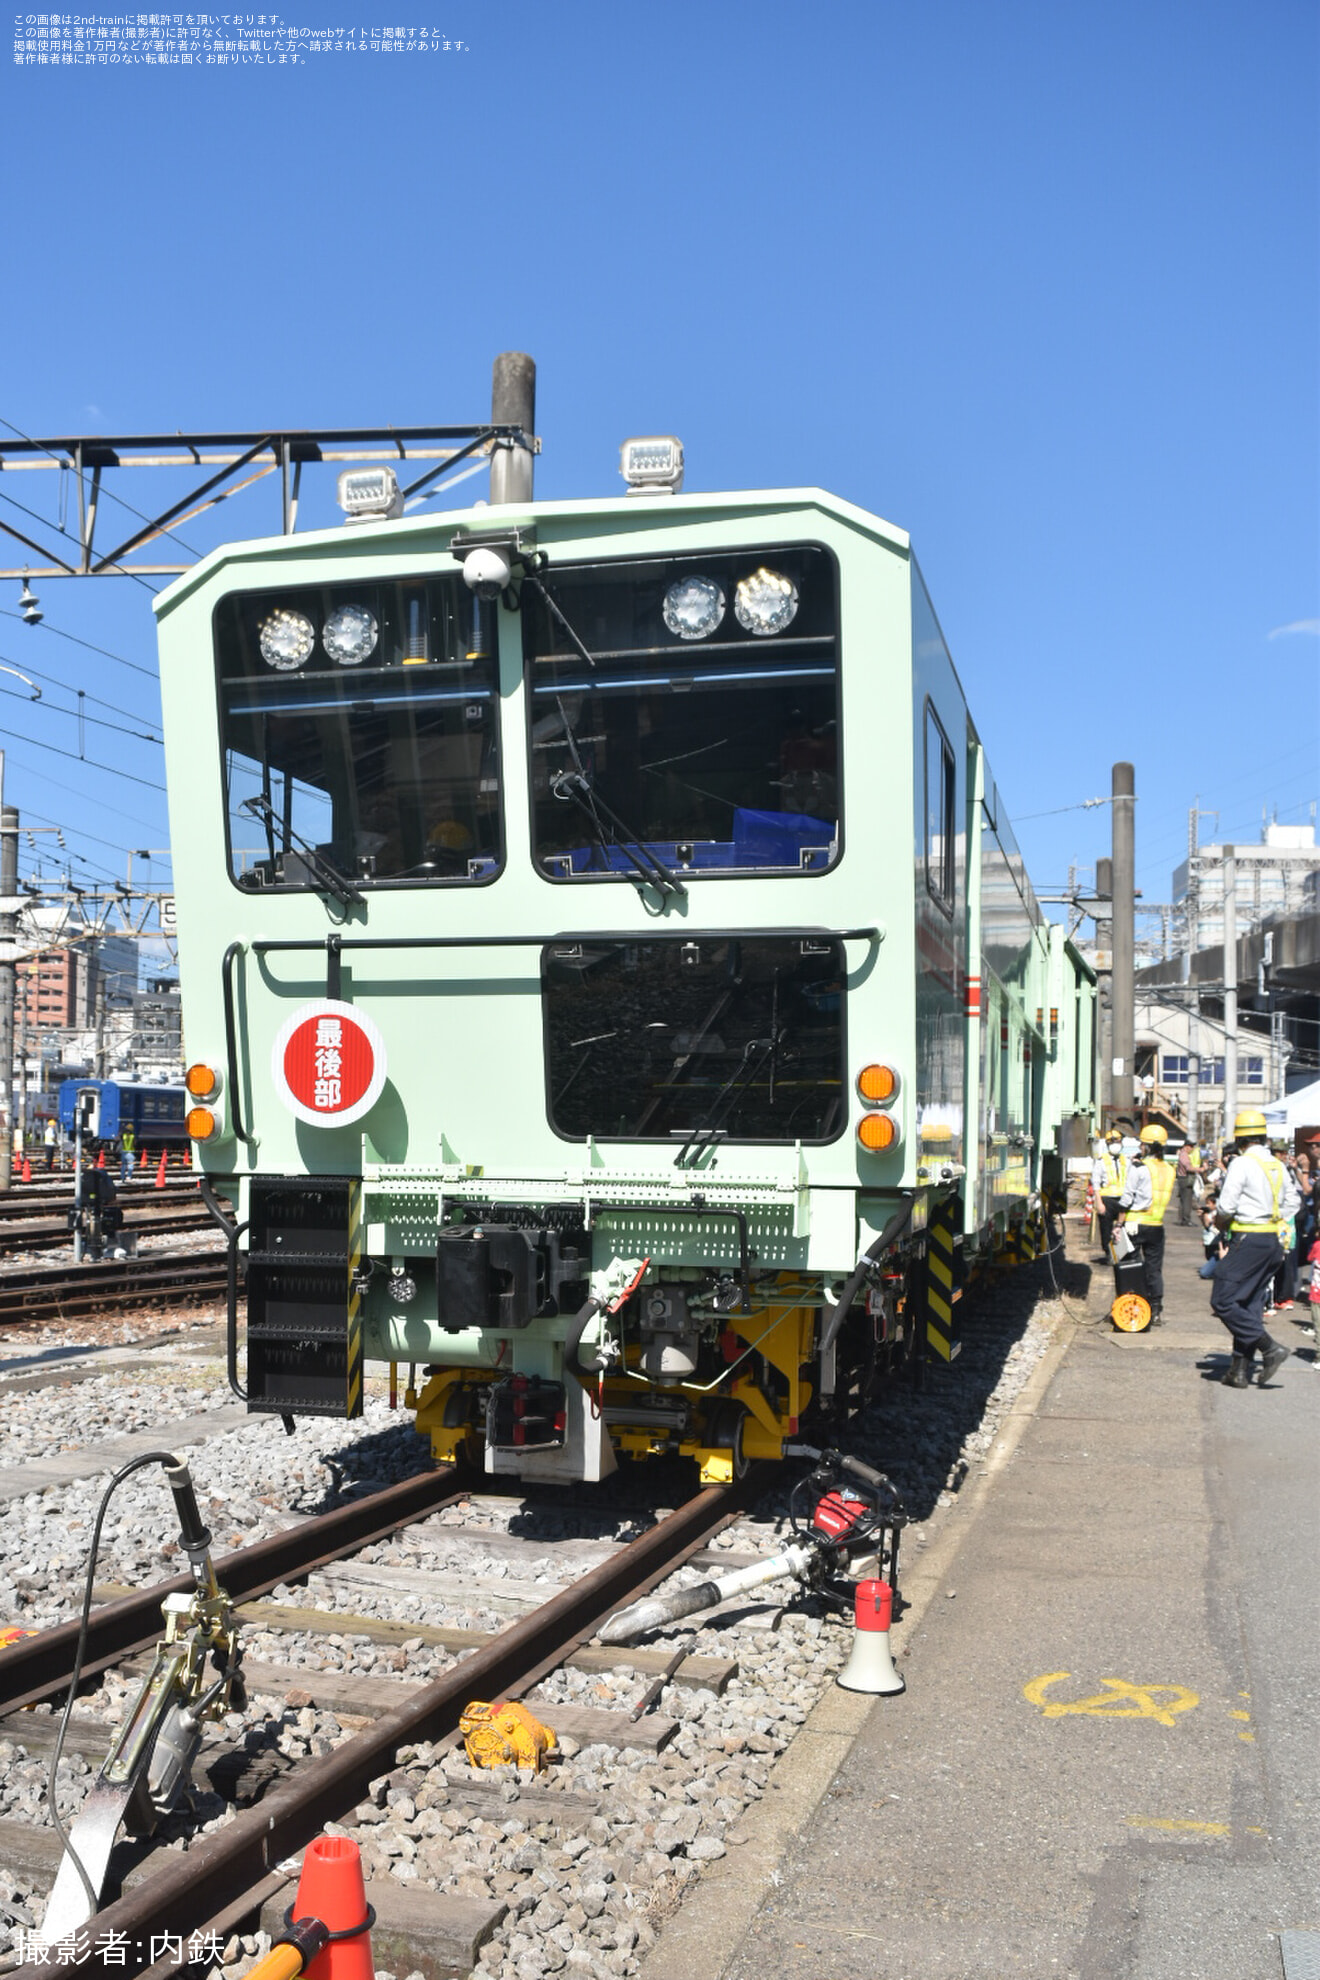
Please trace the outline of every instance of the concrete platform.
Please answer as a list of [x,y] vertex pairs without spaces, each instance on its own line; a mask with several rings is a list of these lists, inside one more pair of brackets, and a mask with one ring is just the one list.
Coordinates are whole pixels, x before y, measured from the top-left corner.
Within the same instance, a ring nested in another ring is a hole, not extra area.
[[744,1847],[732,1849],[683,1905],[643,1967],[643,1980],[764,1980],[1009,1980],[1280,1980],[1282,1932],[1320,1930],[1320,1679],[1314,1658],[1320,1630],[1320,1384],[1310,1343],[1281,1315],[1271,1330],[1299,1353],[1267,1390],[1227,1391],[1213,1378],[1227,1361],[1227,1336],[1209,1312],[1196,1233],[1168,1231],[1166,1325],[1143,1336],[1120,1336],[1104,1321],[1108,1274],[1097,1267],[1091,1310],[1037,1388],[1030,1419],[976,1507],[956,1507],[932,1565],[939,1576],[900,1655],[907,1695],[872,1702],[833,1692],[785,1757],[785,1785]]

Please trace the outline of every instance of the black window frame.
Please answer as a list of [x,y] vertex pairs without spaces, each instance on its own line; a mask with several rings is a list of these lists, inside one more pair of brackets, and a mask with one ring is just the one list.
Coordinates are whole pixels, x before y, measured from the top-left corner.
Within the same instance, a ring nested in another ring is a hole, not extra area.
[[[556,577],[605,568],[638,570],[690,561],[694,570],[704,558],[743,557],[764,562],[786,552],[819,551],[827,558],[832,580],[836,736],[837,857],[824,867],[784,868],[729,868],[704,872],[694,866],[677,870],[685,888],[698,881],[818,880],[837,873],[846,858],[844,766],[845,680],[840,556],[829,544],[810,538],[778,541],[704,546],[694,551],[682,546],[669,553],[574,559],[550,563],[544,575],[553,594]],[[523,730],[528,799],[528,858],[533,876],[554,887],[604,883],[635,884],[641,876],[626,871],[549,874],[538,860],[536,850],[536,807],[533,732],[534,724],[533,657],[528,653],[526,637],[520,625],[521,669],[525,707]],[[684,642],[674,637],[674,655],[695,655],[706,643]],[[748,647],[774,645],[774,639],[759,641],[749,635]]]
[[[324,895],[326,890],[313,881],[257,887],[245,887],[234,870],[228,782],[226,775],[226,738],[218,622],[221,612],[234,601],[263,598],[295,605],[299,594],[322,593],[322,620],[325,614],[325,595],[333,594],[333,603],[356,602],[365,593],[389,586],[404,590],[413,585],[427,585],[439,578],[449,582],[451,574],[446,569],[429,569],[421,572],[295,579],[276,586],[236,586],[218,596],[212,608],[210,630],[226,871],[230,886],[246,900],[276,899],[286,896]],[[407,877],[381,880],[356,874],[344,875],[356,891],[369,893],[466,891],[494,886],[509,869],[509,856],[500,642],[498,607],[488,607],[493,639],[491,700],[499,768],[497,799],[497,857],[493,871],[478,878],[450,875],[426,879]]]
[[[956,761],[952,747],[931,696],[925,695],[923,714],[923,820],[924,862],[927,891],[943,914],[952,921],[956,907],[956,835],[957,788]],[[933,870],[931,822],[931,752],[932,728],[938,738],[942,779],[940,812],[942,842],[938,876]]]
[[847,946],[843,933],[825,929],[816,934],[789,927],[786,931],[709,928],[666,931],[651,928],[625,933],[603,933],[586,938],[562,938],[541,944],[538,962],[538,990],[541,1006],[545,1119],[554,1138],[572,1147],[583,1147],[594,1141],[630,1147],[662,1147],[678,1153],[678,1132],[651,1136],[622,1136],[592,1129],[580,1135],[565,1133],[554,1120],[549,1002],[546,993],[546,968],[552,950],[565,948],[567,941],[587,939],[620,947],[670,943],[679,945],[754,940],[802,943],[816,941],[838,949],[840,965],[839,1059],[840,1087],[839,1127],[833,1134],[817,1137],[795,1135],[777,1139],[720,1134],[713,1144],[715,1148],[757,1147],[762,1148],[833,1147],[848,1134],[851,1115],[848,1036],[849,1003]]

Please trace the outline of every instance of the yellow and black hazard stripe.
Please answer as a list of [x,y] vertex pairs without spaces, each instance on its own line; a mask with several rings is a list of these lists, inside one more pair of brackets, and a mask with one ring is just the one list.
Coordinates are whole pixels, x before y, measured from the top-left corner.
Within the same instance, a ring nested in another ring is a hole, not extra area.
[[955,1242],[959,1203],[955,1196],[942,1202],[933,1213],[928,1224],[925,1281],[926,1354],[928,1360],[949,1364],[959,1353],[961,1344],[956,1337],[955,1313],[958,1295],[955,1279]]
[[360,1178],[351,1178],[349,1182],[347,1267],[348,1271],[346,1327],[345,1380],[345,1418],[358,1418],[363,1412],[363,1385],[362,1296],[358,1274],[362,1256],[362,1184]]

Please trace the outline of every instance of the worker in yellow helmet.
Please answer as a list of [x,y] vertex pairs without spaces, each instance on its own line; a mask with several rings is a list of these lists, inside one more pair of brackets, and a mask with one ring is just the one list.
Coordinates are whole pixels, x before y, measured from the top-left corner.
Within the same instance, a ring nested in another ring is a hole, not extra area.
[[1266,1120],[1258,1110],[1243,1110],[1235,1117],[1234,1134],[1238,1152],[1230,1163],[1220,1192],[1216,1223],[1229,1234],[1229,1247],[1213,1278],[1212,1309],[1231,1333],[1234,1351],[1223,1382],[1236,1388],[1250,1386],[1253,1358],[1260,1353],[1259,1385],[1264,1386],[1289,1356],[1289,1348],[1274,1341],[1264,1329],[1264,1302],[1283,1253],[1282,1230],[1300,1205],[1300,1192],[1284,1164],[1269,1153]]
[[1146,1125],[1140,1132],[1141,1156],[1130,1164],[1126,1185],[1119,1199],[1118,1222],[1125,1227],[1141,1254],[1151,1312],[1151,1326],[1161,1324],[1163,1296],[1164,1217],[1173,1193],[1175,1171],[1165,1158],[1166,1129],[1154,1123]]

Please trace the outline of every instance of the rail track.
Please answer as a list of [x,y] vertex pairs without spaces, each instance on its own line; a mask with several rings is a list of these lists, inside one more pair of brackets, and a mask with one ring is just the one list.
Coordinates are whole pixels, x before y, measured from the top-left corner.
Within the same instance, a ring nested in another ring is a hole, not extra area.
[[[60,1249],[71,1244],[71,1234],[66,1221],[21,1226],[14,1231],[0,1224],[0,1246],[6,1245],[23,1252]],[[209,1214],[202,1208],[190,1208],[181,1214],[149,1217],[124,1223],[123,1230],[129,1236],[142,1237],[179,1234],[212,1227]]]
[[[43,1190],[37,1195],[35,1190],[0,1192],[0,1238],[4,1238],[13,1226],[36,1223],[37,1218],[64,1218],[73,1207],[73,1192],[69,1190]],[[117,1199],[124,1210],[180,1210],[184,1204],[198,1205],[198,1187],[195,1182],[171,1182],[160,1190],[148,1182],[117,1184]]]
[[[396,1687],[399,1703],[382,1706],[364,1730],[322,1756],[294,1762],[257,1806],[241,1807],[225,1825],[194,1837],[186,1850],[163,1849],[141,1878],[94,1919],[97,1944],[113,1935],[130,1950],[116,1971],[127,1976],[148,1966],[147,1947],[199,1931],[227,1933],[288,1880],[273,1870],[331,1822],[346,1820],[403,1749],[454,1737],[462,1710],[472,1698],[522,1697],[570,1659],[599,1670],[613,1663],[658,1674],[634,1711],[582,1715],[615,1721],[621,1745],[685,1654],[582,1651],[608,1613],[648,1591],[742,1512],[769,1477],[765,1467],[731,1486],[706,1489],[632,1541],[610,1545],[609,1557],[497,1632],[425,1630],[431,1640],[465,1640],[468,1653],[431,1681]],[[250,1605],[282,1583],[296,1581],[445,1508],[459,1505],[488,1481],[431,1470],[216,1560],[217,1579],[237,1604]],[[68,1622],[18,1643],[0,1656],[0,1736],[22,1741],[25,1729],[9,1715],[60,1697],[72,1674],[79,1626]],[[92,1614],[83,1678],[84,1687],[151,1646],[159,1638],[161,1598],[191,1585],[185,1575],[109,1602]],[[309,1628],[368,1626],[364,1618],[299,1610]],[[48,1747],[50,1720],[28,1722],[29,1737]],[[271,1696],[272,1676],[253,1670],[253,1692]],[[291,1667],[274,1675],[275,1691],[300,1675]],[[158,1961],[150,1967],[155,1980],[171,1969]],[[98,1964],[90,1942],[86,1966]],[[85,1733],[74,1750],[88,1752]]]
[[24,1325],[42,1321],[92,1318],[121,1309],[222,1297],[226,1283],[225,1253],[210,1250],[188,1254],[170,1254],[53,1268],[31,1268],[0,1274],[0,1326]]
[[[36,1194],[37,1185],[19,1192],[0,1192],[0,1238],[7,1234],[11,1226],[64,1215],[73,1207],[73,1193],[60,1194],[59,1186],[43,1188]],[[199,1203],[196,1181],[183,1184],[172,1184],[157,1190],[150,1183],[122,1185],[117,1188],[118,1202],[127,1209],[175,1208]]]

